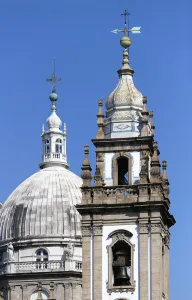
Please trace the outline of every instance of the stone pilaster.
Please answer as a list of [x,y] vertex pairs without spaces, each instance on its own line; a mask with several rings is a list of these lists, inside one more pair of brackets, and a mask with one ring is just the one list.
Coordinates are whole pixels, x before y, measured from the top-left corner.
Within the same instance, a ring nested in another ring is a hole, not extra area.
[[91,256],[91,229],[89,225],[86,226],[82,225],[82,269],[82,282],[83,288],[82,299],[85,300],[91,300]]
[[13,299],[17,299],[17,293],[15,285],[10,285],[9,289],[10,297],[11,300]]
[[158,300],[162,299],[162,227],[160,223],[154,223],[152,224],[151,225],[151,278],[152,276],[151,280],[152,288],[151,286],[152,292],[152,299],[154,300]]
[[139,262],[140,266],[139,270],[140,270],[139,276],[140,284],[140,300],[148,300],[149,294],[148,288],[149,284],[149,279],[148,260],[148,250],[149,252],[148,245],[148,241],[149,227],[147,223],[139,223],[139,247],[140,245],[139,254]]
[[72,300],[72,287],[71,283],[65,283],[64,286],[65,293],[64,298],[66,300]]
[[22,288],[22,293],[23,299],[28,299],[28,285],[23,285]]
[[94,244],[94,286],[94,300],[101,300],[102,298],[102,226],[100,225],[95,225],[93,226]]
[[164,255],[164,275],[165,273],[164,280],[164,287],[165,299],[168,300],[169,300],[169,279],[170,281],[169,276],[169,260],[170,244],[170,238],[168,234],[165,238]]

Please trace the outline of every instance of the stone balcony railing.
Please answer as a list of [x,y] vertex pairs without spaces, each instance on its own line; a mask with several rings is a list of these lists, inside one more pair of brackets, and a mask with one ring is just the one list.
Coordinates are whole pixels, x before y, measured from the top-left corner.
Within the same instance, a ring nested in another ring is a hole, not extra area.
[[93,203],[96,204],[103,204],[112,203],[116,204],[117,203],[136,202],[138,201],[139,193],[138,185],[124,186],[126,185],[122,186],[108,186],[100,187],[98,186],[86,187],[82,189],[83,197],[82,205],[86,203],[89,204]]
[[161,183],[148,183],[144,184],[125,185],[119,186],[94,186],[82,187],[82,203],[78,205],[84,204],[126,204],[147,201],[154,201],[165,200],[169,201],[167,197],[165,197]]
[[9,262],[0,265],[0,275],[4,274],[23,273],[30,273],[45,272],[72,271],[78,272],[82,272],[82,262],[73,260],[67,260],[65,261],[57,261],[37,262]]
[[51,161],[49,160],[62,161],[66,161],[66,155],[65,155],[61,153],[56,153],[52,152],[50,153],[44,154],[43,157],[43,161],[46,162]]

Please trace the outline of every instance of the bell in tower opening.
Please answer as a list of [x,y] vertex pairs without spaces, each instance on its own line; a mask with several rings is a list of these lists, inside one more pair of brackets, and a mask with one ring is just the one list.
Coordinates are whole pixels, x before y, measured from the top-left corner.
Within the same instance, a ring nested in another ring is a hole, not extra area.
[[130,273],[131,267],[131,248],[127,243],[123,241],[118,241],[113,247],[113,269],[114,281],[113,285],[116,286],[124,286],[131,285],[130,279],[131,275]]

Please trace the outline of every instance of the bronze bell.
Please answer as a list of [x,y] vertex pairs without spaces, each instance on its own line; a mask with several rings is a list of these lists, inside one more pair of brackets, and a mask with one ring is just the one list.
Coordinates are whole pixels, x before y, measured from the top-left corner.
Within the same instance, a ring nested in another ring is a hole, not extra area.
[[130,285],[130,278],[128,274],[127,275],[127,270],[126,266],[120,266],[116,265],[116,267],[114,264],[113,268],[114,276],[114,286],[125,286]]
[[128,252],[123,249],[119,249],[121,250],[117,250],[114,254],[113,268],[114,278],[114,286],[125,286],[130,285],[130,277],[127,272],[127,267],[130,266],[129,263]]

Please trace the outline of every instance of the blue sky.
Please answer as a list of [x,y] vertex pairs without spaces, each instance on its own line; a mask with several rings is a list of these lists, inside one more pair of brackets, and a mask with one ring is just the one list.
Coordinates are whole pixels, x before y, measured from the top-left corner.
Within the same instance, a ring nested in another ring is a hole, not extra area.
[[[142,35],[132,36],[132,44],[130,52],[130,63],[135,72],[134,78],[135,84],[140,91],[148,97],[148,109],[154,110],[156,130],[156,138],[159,143],[161,158],[168,160],[168,172],[171,185],[171,211],[175,215],[177,222],[176,226],[171,230],[172,235],[171,246],[171,299],[177,300],[184,299],[191,299],[191,270],[192,266],[191,249],[192,245],[191,230],[191,212],[192,208],[191,195],[191,150],[192,146],[191,131],[191,114],[192,104],[191,93],[192,45],[191,34],[192,22],[191,15],[192,5],[189,0],[166,1],[142,0],[129,1],[121,0],[112,1],[106,0],[89,1],[39,0],[28,1],[2,0],[0,6],[0,61],[1,109],[0,125],[1,131],[1,145],[0,149],[1,163],[1,184],[0,201],[4,202],[9,194],[27,177],[38,170],[38,165],[41,160],[41,127],[50,113],[50,102],[48,98],[52,87],[44,80],[52,74],[54,55],[56,59],[56,70],[58,75],[62,80],[58,85],[58,115],[67,123],[68,131],[68,160],[73,172],[80,174],[81,162],[83,158],[83,145],[87,143],[91,145],[91,139],[95,137],[97,129],[96,123],[97,101],[100,97],[105,99],[115,86],[118,79],[116,71],[121,66],[122,56],[122,50],[119,44],[119,37],[109,32],[123,26],[123,19],[119,16],[126,7],[131,11],[130,26],[142,26]],[[93,169],[95,165],[94,148],[91,146],[91,160]]]

